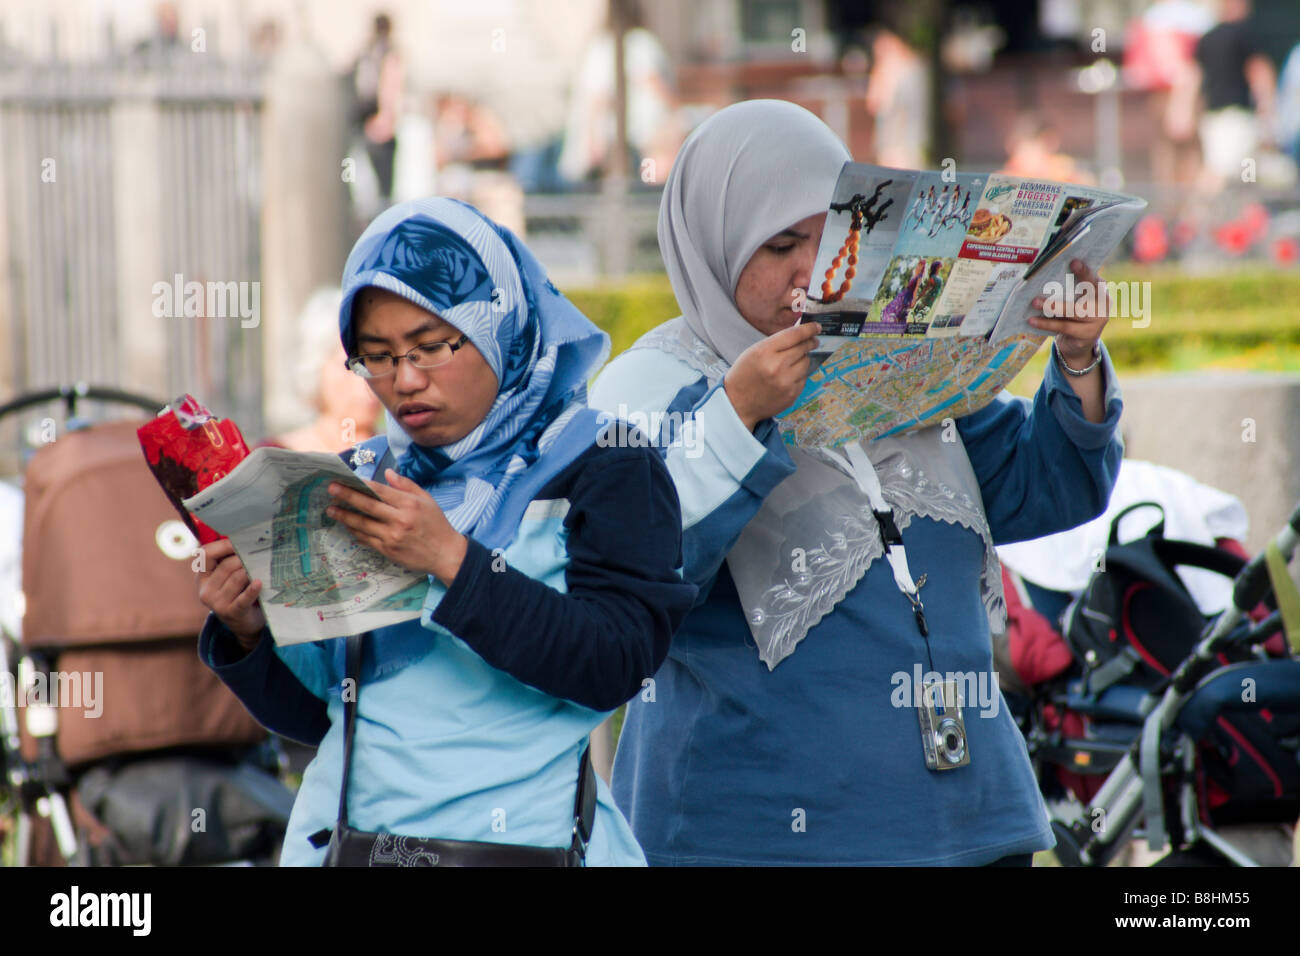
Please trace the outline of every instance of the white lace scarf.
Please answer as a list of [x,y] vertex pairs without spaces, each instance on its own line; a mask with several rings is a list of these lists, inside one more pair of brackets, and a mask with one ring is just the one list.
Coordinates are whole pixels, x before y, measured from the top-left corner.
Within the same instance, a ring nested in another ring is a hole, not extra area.
[[[809,631],[851,591],[885,549],[877,522],[857,482],[820,450],[787,445],[797,471],[778,485],[742,532],[726,559],[760,657],[770,670],[791,654]],[[883,496],[893,509],[896,525],[904,532],[915,516],[962,526],[979,535],[986,548],[980,584],[991,632],[1005,630],[1006,612],[1000,569],[977,480],[955,428],[946,442],[940,425],[863,443],[881,483]],[[715,384],[729,368],[679,317],[642,336],[631,348],[651,348],[677,357]],[[943,567],[925,565],[912,554],[913,574],[926,573],[931,591],[945,587]]]

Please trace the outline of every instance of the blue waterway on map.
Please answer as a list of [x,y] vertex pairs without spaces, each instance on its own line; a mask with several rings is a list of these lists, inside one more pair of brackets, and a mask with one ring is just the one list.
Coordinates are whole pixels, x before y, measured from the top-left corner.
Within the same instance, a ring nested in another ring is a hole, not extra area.
[[318,486],[332,480],[327,477],[320,477],[311,479],[303,485],[298,497],[297,506],[296,531],[298,542],[301,569],[304,577],[310,576],[312,571],[311,551],[307,527],[310,519],[308,515],[314,493]]
[[[845,359],[833,366],[824,363],[808,381],[792,408],[802,406],[834,380],[866,366],[888,361],[899,355],[904,355],[933,342],[915,342],[888,351],[873,353],[865,357],[861,355]],[[964,399],[969,393],[979,389],[1015,352],[1018,342],[1009,342],[1006,346],[987,359],[984,369],[964,388],[937,404],[925,410],[922,415],[885,432],[880,437],[896,434],[914,426],[918,422],[931,418]],[[941,387],[925,390],[927,395],[940,394],[945,390]]]

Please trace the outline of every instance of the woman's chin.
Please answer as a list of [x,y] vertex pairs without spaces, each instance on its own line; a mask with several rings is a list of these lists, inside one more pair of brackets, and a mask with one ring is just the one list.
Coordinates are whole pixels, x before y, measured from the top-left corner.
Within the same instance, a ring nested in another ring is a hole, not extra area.
[[455,438],[450,436],[450,430],[445,422],[428,421],[417,426],[409,422],[402,417],[390,412],[391,417],[396,421],[404,433],[409,437],[412,442],[428,447],[435,447],[454,442]]
[[426,447],[440,447],[453,444],[463,438],[468,432],[460,432],[444,423],[445,424],[432,424],[408,431],[413,442]]

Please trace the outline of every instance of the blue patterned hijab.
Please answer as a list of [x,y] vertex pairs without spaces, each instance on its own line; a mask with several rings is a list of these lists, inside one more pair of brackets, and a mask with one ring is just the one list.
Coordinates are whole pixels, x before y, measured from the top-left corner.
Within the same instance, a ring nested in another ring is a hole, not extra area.
[[586,380],[606,359],[610,340],[555,288],[534,256],[510,231],[490,221],[466,204],[440,197],[397,204],[375,219],[354,246],[344,269],[339,331],[348,354],[356,354],[352,314],[355,295],[367,285],[387,290],[435,314],[467,336],[499,378],[498,396],[483,421],[455,444],[433,448],[414,443],[391,414],[387,416],[388,440],[399,472],[430,492],[455,528],[491,548],[508,545],[533,494],[594,442],[599,425],[586,406]]
[[[489,548],[504,548],[513,540],[526,509],[540,489],[594,443],[604,423],[586,403],[586,381],[607,357],[610,340],[555,288],[534,256],[510,231],[491,222],[467,204],[439,197],[397,204],[375,219],[356,243],[345,265],[339,330],[347,353],[356,355],[352,311],[356,294],[367,285],[385,289],[435,314],[467,336],[498,377],[498,396],[482,422],[461,440],[449,446],[427,447],[414,443],[393,416],[388,414],[387,439],[399,472],[430,492],[455,528]],[[426,656],[433,648],[426,609],[422,619],[375,630],[363,648],[362,683],[393,673]],[[339,681],[343,677],[346,638],[334,641],[334,669]]]

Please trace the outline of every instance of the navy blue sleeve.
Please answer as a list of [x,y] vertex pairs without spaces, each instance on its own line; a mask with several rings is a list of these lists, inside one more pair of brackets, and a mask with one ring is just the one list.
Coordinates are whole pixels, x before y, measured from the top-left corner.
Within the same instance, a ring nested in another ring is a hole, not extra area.
[[1032,402],[1004,394],[983,409],[955,421],[978,481],[994,542],[1000,544],[1030,539],[1073,528],[1090,521],[1106,509],[1124,451],[1117,430],[1122,407],[1115,371],[1103,344],[1101,369],[1106,383],[1103,402],[1106,418],[1100,423],[1089,422],[1083,415],[1082,403],[1050,355],[1045,377]]
[[681,579],[681,520],[678,500],[667,468],[653,448],[612,448],[588,457],[568,492],[566,594],[499,562],[496,571],[488,548],[470,538],[465,562],[434,613],[433,620],[471,646],[489,664],[542,691],[600,711],[611,710],[635,695],[666,659],[670,638],[692,605],[697,588]]
[[269,630],[264,628],[258,644],[245,656],[235,636],[211,611],[199,636],[199,657],[240,700],[256,720],[274,733],[310,745],[317,745],[330,727],[325,701],[309,691],[275,652]]

